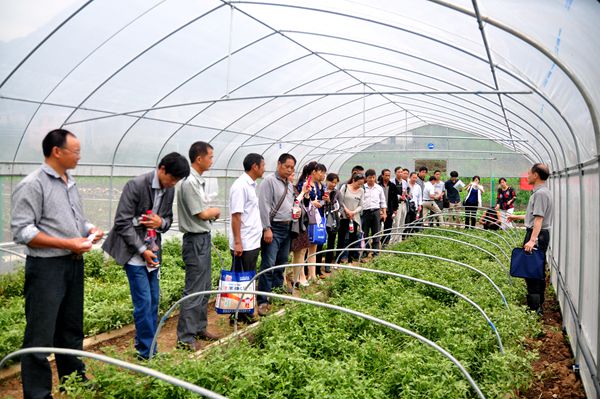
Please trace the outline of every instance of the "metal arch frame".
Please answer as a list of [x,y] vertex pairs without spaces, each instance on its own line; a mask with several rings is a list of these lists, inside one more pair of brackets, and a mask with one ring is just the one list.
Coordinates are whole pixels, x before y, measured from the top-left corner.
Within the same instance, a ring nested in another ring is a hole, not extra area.
[[[410,252],[395,250],[377,249],[363,248],[362,251],[382,253],[397,254],[421,257],[444,261],[445,262],[457,265],[471,270],[477,273],[482,276],[488,281],[499,294],[503,303],[504,303],[507,309],[509,308],[508,303],[502,291],[496,284],[487,274],[476,268],[472,266],[462,262],[447,258],[433,255],[420,253]],[[336,252],[343,252],[343,250],[337,249],[329,249],[320,251],[321,254],[325,253]],[[341,255],[342,254],[338,255],[338,260]]]
[[[447,229],[442,227],[430,226],[419,226],[418,228],[420,229],[450,233],[457,234],[464,236],[481,240],[486,242],[494,246],[509,260],[510,260],[504,248],[497,243],[486,238],[478,235],[469,234],[465,232],[451,229]],[[436,234],[431,234],[430,237],[434,237],[439,236]],[[398,227],[398,229],[404,229],[404,224],[402,227]],[[452,214],[446,213],[447,216],[452,216]]]
[[[508,248],[512,248],[515,244],[515,239],[511,235],[510,239],[514,242],[511,243],[508,241],[501,235],[491,230],[486,230],[481,227],[475,226],[470,226],[474,228],[472,229],[483,231],[491,234],[498,237],[505,243]],[[421,227],[416,223],[428,220],[434,217],[437,217],[439,214],[432,214],[414,221],[414,222],[401,226],[404,228],[417,228]],[[458,227],[467,225],[460,223],[456,223],[444,222],[444,224],[451,226],[456,226]],[[457,212],[460,216],[464,216],[467,214],[464,212]],[[472,207],[478,209],[489,209],[484,207],[478,208],[480,207]],[[450,213],[446,215],[451,216]]]
[[[63,82],[81,65],[86,61],[98,50],[124,30],[167,0],[161,0],[140,14],[124,25],[96,47],[84,57],[69,71],[64,75],[40,102],[38,102],[38,106],[32,114],[24,128],[22,136],[18,143],[13,156],[13,163],[15,163],[18,153],[27,131],[30,125],[42,106],[46,105],[46,101]],[[94,1],[90,0],[88,4]],[[11,168],[11,176],[13,171]],[[63,23],[61,27],[65,24]],[[74,107],[78,109],[80,108]],[[1,88],[3,84],[0,87]]]
[[[288,267],[297,268],[308,266],[331,266],[343,269],[372,273],[403,279],[434,287],[451,293],[459,297],[467,302],[478,310],[484,318],[496,336],[500,352],[504,355],[504,349],[501,338],[494,324],[481,307],[465,295],[449,287],[426,280],[384,270],[366,268],[349,265],[341,265],[329,263],[306,262],[308,263],[294,263],[282,265],[275,265],[268,269],[262,270],[257,273],[253,277],[243,289],[248,290],[253,282],[257,281],[259,276],[276,269],[284,269]],[[236,310],[233,314],[235,315],[234,320],[234,332],[237,332],[238,318],[241,303],[245,295],[243,293],[238,302]],[[294,284],[292,284],[292,291],[294,288]]]
[[[277,294],[269,292],[242,290],[236,292],[241,294],[254,295],[260,295],[295,302],[321,307],[352,315],[381,325],[410,336],[433,348],[450,360],[461,372],[473,389],[481,399],[486,399],[473,379],[468,372],[459,361],[454,358],[451,354],[435,343],[420,335],[397,325],[354,310],[326,303],[296,297]],[[181,301],[198,296],[226,293],[230,291],[216,290],[210,290],[193,293],[177,301],[167,312],[163,318],[172,312]],[[160,332],[161,324],[159,323],[154,339],[157,337]]]
[[89,358],[149,376],[163,381],[169,384],[177,386],[207,398],[216,399],[227,399],[226,397],[214,392],[191,383],[187,382],[153,369],[144,366],[131,363],[104,355],[80,350],[62,348],[46,347],[31,347],[18,350],[11,353],[4,357],[0,362],[0,369],[7,360],[24,355],[31,354],[43,353],[47,354],[54,353],[58,354]]
[[[536,49],[560,68],[575,86],[584,100],[586,104],[593,128],[596,141],[596,154],[600,154],[600,126],[594,104],[588,92],[583,84],[572,71],[553,54],[534,40],[519,32],[489,17],[483,17],[482,20],[525,42]],[[579,171],[580,199],[580,218],[582,220],[584,207],[582,183],[582,170],[579,149],[576,142],[575,144],[577,155]],[[435,3],[461,13],[471,15],[470,11],[458,6],[439,0],[429,0]],[[581,293],[582,281],[581,277],[584,273],[584,262],[581,256],[579,257],[580,267],[579,288]],[[579,222],[580,232],[580,253],[583,253],[583,242],[584,224]],[[579,331],[581,322],[579,326],[575,326],[576,336],[577,343],[579,341]],[[578,303],[579,308],[581,308],[583,300],[579,294]],[[579,358],[579,345],[576,345],[576,351],[575,358]],[[596,375],[600,369],[600,362],[596,367]],[[567,214],[567,224],[569,224],[568,213]],[[599,381],[594,381],[596,387]],[[597,174],[600,182],[600,173]]]
[[[442,44],[460,52],[464,53],[483,62],[487,62],[479,56],[470,53],[463,49],[461,49],[448,43],[439,41],[439,40],[420,33],[388,24],[349,14],[314,8],[295,5],[283,4],[277,4],[265,2],[253,1],[244,1],[239,4],[250,4],[259,5],[276,6],[300,9],[336,15],[358,20],[369,22],[391,28],[399,30]],[[517,78],[514,75],[504,70],[498,66],[498,69],[503,70],[503,72],[508,73],[510,77]],[[298,43],[286,36],[284,36],[295,43]],[[229,4],[238,3],[232,0]],[[536,89],[536,93],[540,93]],[[524,83],[519,79],[516,80],[520,81]]]
[[80,12],[93,2],[93,0],[89,0],[81,6],[74,12],[70,15],[56,27],[41,41],[31,50],[7,76],[0,84],[0,89],[4,86],[17,70],[48,40],[58,31]]
[[[390,24],[354,15],[311,7],[307,7],[298,5],[272,3],[261,1],[229,1],[226,3],[230,5],[238,3],[242,4],[257,5],[298,9],[335,15],[371,23],[412,34],[435,42],[471,56],[489,65],[489,63],[480,57],[467,52],[465,50],[451,44],[429,36]],[[536,48],[563,69],[569,78],[576,84],[590,109],[594,110],[593,104],[582,85],[570,71],[557,59],[551,53],[531,39],[487,17],[481,17],[484,22],[493,24],[501,29]],[[473,12],[451,4],[438,0],[429,0],[435,3],[439,4],[471,16],[476,17]],[[600,152],[600,129],[594,114],[593,115],[595,130],[598,137],[597,144]],[[497,65],[497,68],[512,77],[523,83],[525,83],[513,74]],[[576,151],[578,151],[576,141],[574,138]],[[541,93],[537,90],[535,90],[537,94]],[[290,40],[287,36],[283,36]],[[256,18],[252,17],[259,22]]]
[[[494,83],[494,87],[498,90],[499,86],[489,45],[488,44],[487,38],[482,21],[481,20],[479,9],[477,2],[477,0],[472,0],[473,7],[476,15],[477,22],[485,49]],[[503,113],[506,126],[510,139],[512,135],[510,124],[506,114],[506,110],[502,100],[502,96],[498,95],[498,100]],[[517,149],[514,146],[515,151]]]
[[[363,237],[362,239],[353,241],[345,247],[350,250],[352,245],[360,243],[364,238],[365,241],[375,238],[380,238],[386,236],[402,236],[407,235],[421,237],[440,239],[454,242],[466,245],[472,248],[478,249],[488,255],[498,263],[503,271],[507,274],[509,282],[510,284],[512,281],[509,272],[497,255],[478,245],[465,241],[441,235],[437,235],[411,232],[401,232],[393,231],[400,229],[392,227],[393,228],[384,229],[373,235]],[[500,249],[501,252],[510,264],[510,259],[502,249]],[[359,260],[361,257],[359,254]]]
[[[320,36],[338,40],[342,40],[380,49],[411,58],[442,68],[479,83],[485,85],[485,83],[474,77],[448,67],[421,57],[383,46],[346,38],[331,35],[327,35],[310,32],[298,31],[284,31],[287,32],[308,35]],[[520,83],[525,84],[531,89],[535,91],[538,95],[543,97],[546,102],[550,102],[543,94],[531,87],[530,83],[524,81],[510,72],[498,67],[501,70]],[[553,134],[560,146],[562,147],[556,134],[542,118],[516,99],[509,97],[509,98],[529,111],[546,125]],[[370,62],[387,66],[385,63],[345,55],[321,52],[320,54],[326,54],[334,56],[355,58],[362,61]],[[465,51],[468,55],[481,60],[478,56]],[[415,71],[410,71],[414,74],[430,77]],[[489,109],[479,104],[473,104],[480,108]],[[447,84],[453,84],[448,82],[443,82]],[[566,157],[564,163],[566,166]],[[556,107],[552,107],[557,111]],[[566,118],[562,117],[563,121]],[[534,138],[538,137],[533,135]],[[488,99],[486,101],[492,101]],[[514,115],[518,115],[513,112]]]

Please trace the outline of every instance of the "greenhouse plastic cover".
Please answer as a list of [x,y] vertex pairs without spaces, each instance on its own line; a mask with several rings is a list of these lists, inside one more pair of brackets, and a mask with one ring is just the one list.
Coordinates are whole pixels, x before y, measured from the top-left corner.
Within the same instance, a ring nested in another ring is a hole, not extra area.
[[4,13],[0,48],[0,101],[3,163],[39,163],[39,139],[50,128],[60,125],[72,130],[82,139],[82,159],[87,164],[152,166],[166,151],[183,150],[198,138],[210,141],[216,149],[215,170],[240,169],[243,156],[250,152],[263,153],[270,167],[281,152],[290,151],[300,159],[310,156],[336,168],[355,151],[391,136],[425,125],[443,125],[490,138],[513,139],[502,144],[532,158],[549,162],[555,171],[597,156],[597,144],[588,107],[577,85],[554,61],[511,32],[516,31],[549,52],[576,77],[597,110],[600,98],[594,54],[600,55],[598,3],[591,1],[477,1],[481,18],[491,18],[496,24],[483,22],[485,42],[471,2],[311,1],[250,2],[174,1],[98,1],[65,3],[50,20],[37,18],[26,12]]
[[600,82],[597,62],[600,58],[600,3],[590,0],[379,1],[375,0],[232,1],[192,0],[15,1],[3,0],[0,4],[0,175],[24,174],[41,162],[40,141],[47,131],[61,126],[74,132],[82,141],[80,170],[118,176],[115,168],[154,167],[161,156],[173,150],[186,154],[192,141],[207,140],[215,147],[214,176],[238,176],[244,156],[251,152],[262,153],[271,171],[280,153],[291,152],[301,165],[315,158],[336,172],[352,156],[392,137],[402,137],[426,127],[442,127],[490,139],[528,160],[547,162],[554,174],[550,184],[555,202],[555,223],[552,234],[552,261],[559,273],[553,272],[567,327],[589,396],[594,388],[598,392],[598,267],[600,237],[598,158],[600,142]]

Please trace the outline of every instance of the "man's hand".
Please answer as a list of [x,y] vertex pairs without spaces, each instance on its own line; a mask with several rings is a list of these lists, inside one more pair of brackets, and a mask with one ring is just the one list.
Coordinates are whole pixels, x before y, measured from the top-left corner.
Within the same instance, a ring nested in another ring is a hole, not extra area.
[[101,240],[104,235],[104,232],[100,229],[96,227],[93,228],[88,231],[88,234],[95,234],[95,237],[93,241],[92,240],[92,244],[94,244]]
[[347,209],[346,214],[350,220],[354,219],[354,217],[355,213],[353,211],[348,210]]
[[271,243],[273,239],[273,234],[271,228],[267,229],[263,232],[263,239],[267,244],[271,244]]
[[159,263],[154,261],[154,260],[156,256],[151,250],[147,249],[142,254],[142,256],[146,262],[148,266],[155,267],[156,267],[160,264]]
[[65,239],[65,248],[72,252],[76,254],[82,254],[91,250],[92,246],[92,242],[88,241],[86,237],[76,237],[78,238]]
[[239,257],[241,257],[243,254],[243,247],[241,242],[237,242],[239,243],[234,243],[234,256]]
[[152,213],[154,214],[148,214],[142,215],[141,219],[140,224],[146,227],[146,228],[157,229],[161,227],[162,227],[162,219],[159,215]]
[[323,207],[322,206],[318,200],[313,200],[315,201],[312,201],[313,206],[318,209],[319,208]]
[[536,241],[532,240],[530,240],[526,243],[525,243],[524,247],[523,247],[525,251],[531,253],[533,250],[536,244]]

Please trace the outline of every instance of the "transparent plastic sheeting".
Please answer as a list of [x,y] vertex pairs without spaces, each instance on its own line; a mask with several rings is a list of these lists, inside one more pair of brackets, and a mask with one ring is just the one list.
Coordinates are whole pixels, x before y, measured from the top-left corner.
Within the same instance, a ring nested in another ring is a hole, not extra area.
[[[152,167],[167,151],[186,153],[192,141],[207,140],[216,148],[212,176],[227,182],[239,175],[244,156],[251,152],[262,153],[271,172],[280,153],[293,152],[301,165],[315,158],[344,177],[353,162],[385,167],[413,166],[415,159],[444,159],[462,175],[517,176],[533,161],[547,162],[555,173],[551,184],[557,211],[553,231],[552,254],[565,281],[556,287],[587,391],[598,386],[598,235],[600,82],[597,61],[600,51],[600,5],[594,0],[541,1],[465,0],[338,0],[202,1],[168,0],[96,1],[64,0],[49,2],[26,0],[0,4],[0,176],[13,175],[2,180],[3,209],[10,209],[10,193],[19,179],[41,162],[40,141],[48,130],[61,126],[73,131],[82,141],[82,158],[76,174],[93,176],[77,183],[90,189],[82,194],[91,212],[102,207],[101,220],[109,224],[124,178]],[[96,177],[105,175],[110,192],[96,192]],[[485,141],[432,138],[436,135],[476,137]],[[7,241],[8,212],[3,212],[2,239]],[[227,198],[227,184],[219,184],[219,198]]]
[[[252,151],[264,152],[271,170],[279,153],[292,150],[302,158],[320,149],[351,150],[378,139],[349,139],[365,134],[396,135],[418,126],[441,125],[492,138],[524,139],[518,144],[504,140],[503,145],[549,163],[557,170],[590,159],[598,153],[591,120],[583,97],[568,76],[547,57],[527,43],[492,24],[483,24],[495,74],[491,73],[488,55],[476,19],[437,2],[419,1],[255,1],[135,1],[124,3],[116,1],[94,2],[65,1],[62,9],[54,4],[44,19],[25,4],[3,6],[2,18],[9,20],[0,33],[0,132],[5,146],[0,163],[39,162],[39,140],[49,128],[62,125],[74,131],[82,140],[82,159],[88,163],[153,165],[166,151],[182,150],[198,139],[210,140],[216,148],[215,169],[227,169]],[[592,54],[600,54],[598,42],[600,11],[595,1],[533,2],[477,1],[480,14],[514,29],[549,50],[579,78],[594,104],[600,104],[600,90]],[[450,4],[473,12],[473,2],[459,1]],[[493,94],[435,94],[434,92],[462,92],[489,92]],[[352,155],[336,156],[338,166]]]

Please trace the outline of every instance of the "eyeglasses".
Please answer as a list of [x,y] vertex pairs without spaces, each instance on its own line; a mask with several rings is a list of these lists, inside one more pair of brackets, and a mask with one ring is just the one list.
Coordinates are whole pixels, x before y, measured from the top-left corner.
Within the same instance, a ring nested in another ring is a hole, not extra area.
[[61,150],[65,150],[78,156],[79,156],[81,152],[79,151],[81,150],[75,151],[65,147],[61,147]]
[[365,175],[363,174],[355,174],[354,177],[354,181],[360,180],[365,178]]

